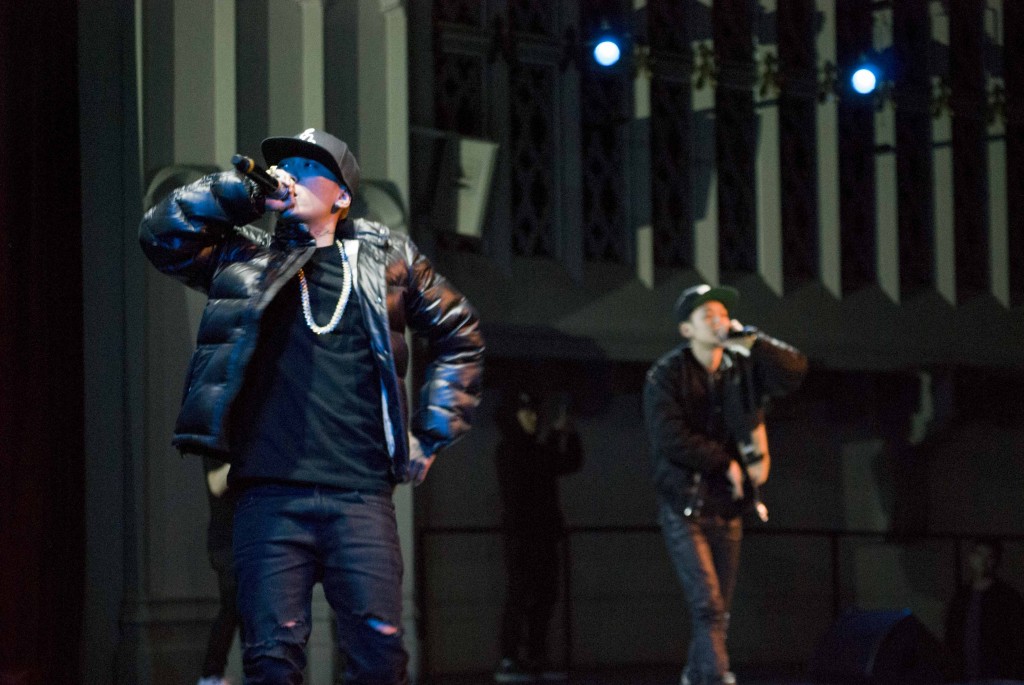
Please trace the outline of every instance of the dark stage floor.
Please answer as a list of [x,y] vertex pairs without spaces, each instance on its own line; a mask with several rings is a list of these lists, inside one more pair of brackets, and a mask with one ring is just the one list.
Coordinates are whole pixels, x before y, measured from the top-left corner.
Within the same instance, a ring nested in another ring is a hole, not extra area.
[[[569,685],[678,685],[681,666],[644,666],[620,667],[601,669],[576,669],[570,672]],[[783,669],[737,668],[737,678],[740,685],[812,685],[807,677],[792,671],[787,672]],[[491,672],[486,673],[437,676],[422,681],[422,685],[493,685],[494,681]]]

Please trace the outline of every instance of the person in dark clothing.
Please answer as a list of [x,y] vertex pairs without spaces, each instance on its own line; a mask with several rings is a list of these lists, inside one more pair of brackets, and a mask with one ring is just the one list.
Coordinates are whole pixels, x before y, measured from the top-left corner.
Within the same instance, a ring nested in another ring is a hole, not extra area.
[[560,681],[568,675],[549,666],[546,649],[547,632],[557,597],[559,572],[559,543],[564,533],[564,519],[559,500],[558,478],[579,470],[583,460],[581,441],[569,423],[566,403],[560,404],[549,431],[538,431],[539,409],[535,396],[527,392],[517,392],[506,405],[499,420],[502,436],[496,448],[495,457],[500,490],[505,564],[508,583],[500,633],[501,661],[493,677],[498,682],[527,682],[537,678]]
[[969,581],[959,588],[950,603],[946,616],[945,637],[946,652],[950,661],[950,675],[953,680],[966,681],[989,680],[1024,680],[1024,601],[1016,590],[997,576],[996,572],[1002,556],[1002,545],[998,540],[981,539],[974,542],[968,555]]
[[235,631],[242,626],[236,603],[237,583],[234,568],[232,550],[232,539],[234,508],[234,496],[227,486],[227,476],[231,465],[206,456],[203,460],[210,514],[207,532],[207,548],[210,564],[216,573],[218,581],[219,609],[210,630],[200,681],[196,685],[228,685],[229,681],[224,677],[228,653],[234,640]]
[[799,351],[731,318],[729,312],[738,298],[736,289],[703,285],[685,289],[674,307],[683,343],[656,361],[647,373],[643,394],[644,416],[650,442],[654,478],[659,500],[659,519],[671,559],[680,578],[690,610],[692,635],[686,664],[680,678],[681,685],[722,685],[735,683],[726,647],[729,613],[738,570],[742,534],[741,513],[758,505],[757,488],[766,481],[770,463],[763,417],[767,397],[784,395],[797,387],[808,369],[806,358]]
[[[232,464],[228,485],[236,493],[233,550],[243,628],[243,661],[247,685],[301,683],[311,625],[312,588],[319,581],[336,618],[336,643],[345,663],[345,685],[396,685],[408,682],[407,657],[401,634],[403,565],[392,493],[397,484],[422,482],[439,452],[467,431],[480,395],[483,347],[477,314],[465,297],[437,272],[409,238],[374,222],[347,216],[360,182],[360,167],[346,142],[312,127],[291,138],[267,138],[261,146],[273,183],[234,171],[212,174],[173,192],[144,215],[138,236],[144,253],[159,270],[208,295],[172,441],[181,451],[214,456]],[[417,409],[410,418],[404,384],[408,363],[406,332],[410,329],[427,339],[429,352]],[[249,223],[268,211],[278,214],[273,236]]]

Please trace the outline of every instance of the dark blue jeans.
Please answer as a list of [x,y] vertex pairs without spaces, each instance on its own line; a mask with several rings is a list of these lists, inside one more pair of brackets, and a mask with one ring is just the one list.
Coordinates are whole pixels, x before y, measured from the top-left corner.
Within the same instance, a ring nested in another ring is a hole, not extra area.
[[659,517],[669,554],[680,579],[691,614],[692,632],[685,674],[692,685],[716,685],[733,682],[726,645],[730,609],[737,576],[742,535],[742,522],[740,518],[725,519],[713,516],[703,516],[695,521],[681,517],[663,502],[660,506]]
[[336,615],[338,649],[345,658],[345,685],[405,685],[407,660],[400,633],[402,564],[393,503],[389,495],[375,495],[316,487],[261,485],[246,489],[239,497],[234,524],[234,558],[239,587],[238,604],[243,623],[243,659],[246,684],[299,684],[306,664],[305,647],[310,634],[312,588],[316,582],[322,582],[326,598]]

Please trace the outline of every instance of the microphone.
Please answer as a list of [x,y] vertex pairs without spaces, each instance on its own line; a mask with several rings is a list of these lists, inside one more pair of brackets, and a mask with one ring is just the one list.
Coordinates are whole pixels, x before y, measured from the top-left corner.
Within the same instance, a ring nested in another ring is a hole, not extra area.
[[240,154],[235,154],[230,161],[236,170],[255,182],[261,191],[267,196],[274,199],[284,199],[288,194],[287,187],[280,183],[278,179],[268,173],[266,169],[257,164],[253,159]]
[[759,330],[755,326],[746,325],[737,330],[730,329],[725,336],[728,339],[742,338],[758,334]]

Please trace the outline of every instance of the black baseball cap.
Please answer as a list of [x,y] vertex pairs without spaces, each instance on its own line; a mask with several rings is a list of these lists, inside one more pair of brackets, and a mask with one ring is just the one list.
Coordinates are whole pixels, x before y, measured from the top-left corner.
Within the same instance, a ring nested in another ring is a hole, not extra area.
[[707,284],[702,284],[685,289],[675,303],[675,310],[677,321],[681,323],[687,320],[696,308],[709,301],[717,301],[722,303],[728,310],[732,310],[739,297],[739,292],[734,288],[727,286],[719,286],[713,287]]
[[265,139],[260,147],[268,165],[273,165],[289,157],[301,157],[314,160],[322,164],[334,173],[337,177],[349,190],[353,196],[357,193],[360,180],[360,168],[353,154],[345,142],[330,134],[313,128],[309,128],[293,137],[273,137]]

